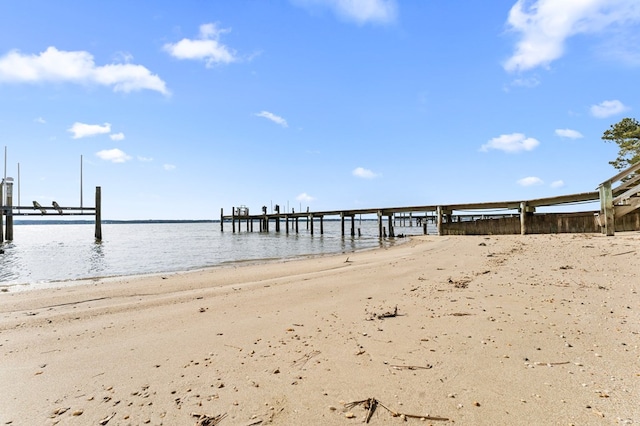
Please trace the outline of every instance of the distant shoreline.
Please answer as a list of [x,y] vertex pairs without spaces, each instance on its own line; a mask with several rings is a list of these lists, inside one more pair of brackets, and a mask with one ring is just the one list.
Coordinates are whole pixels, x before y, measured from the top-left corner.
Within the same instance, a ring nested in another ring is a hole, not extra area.
[[[220,223],[220,219],[196,219],[194,220],[152,219],[146,220],[102,220],[101,224],[169,224],[192,223]],[[78,224],[89,224],[93,225],[96,221],[92,220],[71,220],[49,219],[34,219],[32,220],[14,220],[14,225],[54,225],[61,224],[65,225]],[[340,221],[340,219],[323,219],[327,222],[333,222]],[[361,221],[376,221],[377,219],[362,218]]]
[[[219,220],[156,220],[151,219],[147,220],[102,220],[102,224],[156,224],[179,223],[219,223]],[[72,220],[39,219],[35,220],[15,220],[13,225],[41,225],[64,224],[94,224],[95,220]]]

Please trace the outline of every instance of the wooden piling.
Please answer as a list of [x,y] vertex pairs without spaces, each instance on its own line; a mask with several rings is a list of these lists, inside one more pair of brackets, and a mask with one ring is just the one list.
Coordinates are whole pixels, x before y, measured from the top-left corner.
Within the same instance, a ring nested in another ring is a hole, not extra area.
[[314,226],[313,215],[309,215],[308,217],[307,224],[308,228],[310,225],[310,234],[313,235],[314,235]]
[[232,221],[231,219],[232,225],[232,232],[234,233],[236,232],[235,223],[235,216],[236,210],[235,212],[235,207],[232,206],[231,211],[232,209]]
[[521,235],[526,235],[527,231],[527,223],[526,219],[527,213],[527,203],[523,201],[523,202],[520,203],[520,221]]
[[95,237],[96,241],[102,241],[101,215],[101,187],[97,185],[95,195]]
[[599,189],[600,205],[601,203],[600,214],[603,218],[603,224],[602,231],[607,236],[613,236],[615,232],[614,211],[612,188],[611,180],[600,185]]
[[12,202],[13,182],[6,182],[6,206],[8,209],[6,212],[6,241],[13,241],[13,200]]
[[221,208],[220,217],[220,222],[221,232],[224,232],[224,213],[223,208]]
[[0,244],[4,243],[3,218],[6,214],[5,210],[4,209],[3,184],[0,184]]
[[355,215],[351,215],[351,236],[354,237],[355,235]]

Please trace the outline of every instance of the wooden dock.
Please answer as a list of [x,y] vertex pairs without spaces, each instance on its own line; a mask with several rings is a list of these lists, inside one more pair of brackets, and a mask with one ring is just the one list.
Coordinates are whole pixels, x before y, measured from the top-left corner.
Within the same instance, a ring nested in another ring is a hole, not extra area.
[[[537,208],[600,201],[600,212],[589,212],[572,218],[570,214],[562,216],[562,220],[580,222],[580,226],[567,225],[562,228],[570,231],[557,231],[560,227],[550,226],[550,232],[591,232],[594,228],[607,235],[615,235],[615,220],[640,209],[640,162],[621,172],[600,184],[596,191],[527,200],[440,205],[432,205],[319,211],[294,212],[280,212],[280,207],[276,205],[274,213],[267,213],[267,208],[263,206],[261,214],[250,214],[246,206],[232,207],[232,215],[225,215],[222,208],[220,214],[220,226],[223,233],[225,223],[231,222],[233,232],[240,232],[243,224],[247,232],[254,232],[254,222],[258,223],[258,231],[268,233],[272,225],[276,232],[281,232],[281,226],[284,221],[285,232],[299,232],[299,221],[304,220],[311,235],[315,233],[315,223],[319,221],[319,233],[324,234],[324,218],[340,219],[341,225],[341,236],[347,236],[347,221],[349,221],[349,235],[356,236],[355,217],[359,215],[377,215],[378,233],[380,238],[395,237],[394,225],[396,220],[409,220],[410,227],[414,220],[423,227],[423,233],[427,234],[427,221],[435,222],[438,235],[445,235],[454,228],[453,224],[459,225],[465,213],[468,222],[469,212],[473,212],[472,217],[495,216],[495,211],[513,212],[509,216],[519,215],[519,230],[522,235],[532,232],[541,233],[539,216],[535,215]],[[487,227],[484,232],[481,227],[476,226],[476,232],[497,233],[516,233],[511,228],[507,231]],[[529,229],[535,223],[537,229]],[[454,233],[466,233],[457,229]]]
[[[15,216],[53,216],[57,217],[64,216],[95,216],[95,238],[98,242],[102,240],[101,197],[101,187],[96,187],[95,198],[95,207],[72,207],[60,206],[57,202],[53,201],[50,206],[44,206],[34,200],[32,206],[13,206],[13,181],[8,181],[0,185],[0,244],[4,241],[12,241],[14,237],[13,221]],[[3,187],[6,187],[6,194],[3,194]],[[4,228],[3,225],[3,216],[4,218]]]
[[263,207],[263,214],[251,215],[244,208],[232,207],[232,215],[225,215],[222,208],[220,219],[221,231],[224,231],[224,224],[230,222],[232,226],[232,232],[240,232],[243,225],[248,232],[254,232],[254,222],[258,224],[257,229],[261,232],[269,232],[272,227],[276,232],[280,232],[283,224],[286,233],[292,232],[299,233],[299,221],[304,221],[308,228],[311,235],[315,234],[315,223],[319,223],[319,231],[322,236],[324,232],[324,222],[325,218],[339,219],[341,223],[341,236],[347,236],[347,220],[349,224],[349,235],[356,236],[355,217],[361,215],[376,215],[378,225],[378,234],[380,238],[395,237],[395,225],[398,220],[403,224],[409,221],[409,226],[413,226],[414,222],[423,229],[423,233],[427,235],[427,226],[428,222],[435,223],[439,235],[443,235],[442,228],[445,224],[460,220],[464,216],[453,212],[464,212],[477,211],[476,215],[465,215],[479,217],[491,214],[486,211],[511,211],[524,212],[522,219],[525,225],[525,234],[527,213],[533,213],[536,207],[548,206],[598,200],[599,192],[593,192],[525,201],[515,201],[438,205],[354,209],[346,210],[311,211],[301,212],[281,213],[277,205],[274,213],[267,213]]

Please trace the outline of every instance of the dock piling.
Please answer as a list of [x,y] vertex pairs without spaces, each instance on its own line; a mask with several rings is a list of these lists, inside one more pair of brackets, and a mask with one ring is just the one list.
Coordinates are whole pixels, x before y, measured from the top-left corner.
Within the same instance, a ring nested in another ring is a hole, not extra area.
[[101,215],[101,187],[97,185],[95,195],[95,237],[96,241],[102,241]]
[[6,218],[6,241],[13,241],[13,182],[9,177],[5,183],[6,187],[6,193],[5,197],[7,210],[5,214]]

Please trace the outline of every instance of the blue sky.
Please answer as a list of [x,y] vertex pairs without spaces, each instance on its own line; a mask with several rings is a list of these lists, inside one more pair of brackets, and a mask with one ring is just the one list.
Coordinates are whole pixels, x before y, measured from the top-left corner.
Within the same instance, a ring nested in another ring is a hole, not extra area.
[[458,0],[401,1],[389,0],[200,0],[137,2],[115,0],[104,2],[30,0],[0,2],[0,146],[8,146],[7,175],[15,177],[20,163],[20,195],[23,206],[37,200],[44,205],[78,206],[80,202],[80,155],[83,159],[84,205],[93,205],[94,186],[102,186],[104,219],[216,219],[222,209],[245,204],[257,213],[262,205],[321,210],[531,199],[593,190],[616,171],[607,162],[615,158],[618,148],[601,140],[602,132],[625,117],[638,117],[640,54],[640,3],[635,0],[462,1]]

